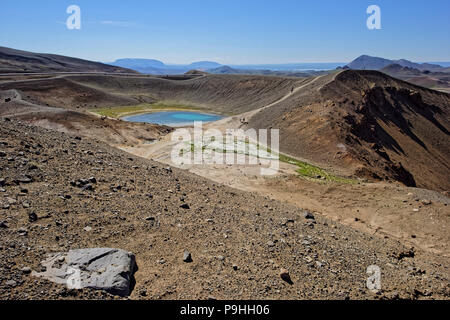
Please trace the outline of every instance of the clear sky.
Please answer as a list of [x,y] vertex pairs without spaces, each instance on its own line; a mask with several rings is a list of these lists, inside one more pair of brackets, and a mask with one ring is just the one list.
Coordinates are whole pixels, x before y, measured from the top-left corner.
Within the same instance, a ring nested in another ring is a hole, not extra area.
[[[169,63],[185,63],[201,60],[211,60],[226,64],[249,64],[307,62],[348,62],[362,54],[366,54],[394,59],[404,58],[416,61],[450,61],[450,0],[444,0],[276,0],[54,0],[0,0],[0,45],[24,50],[59,54],[106,62],[121,58],[153,58]],[[68,15],[65,10],[73,3],[81,8],[81,30],[68,30],[65,25]],[[382,30],[367,30],[366,21],[369,16],[366,12],[367,7],[374,4],[381,8]]]

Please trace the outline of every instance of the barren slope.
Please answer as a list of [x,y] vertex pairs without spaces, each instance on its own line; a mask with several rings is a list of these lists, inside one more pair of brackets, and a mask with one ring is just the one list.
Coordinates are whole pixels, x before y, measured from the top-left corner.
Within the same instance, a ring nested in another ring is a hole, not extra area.
[[449,130],[450,126],[450,95],[416,86],[375,71],[344,71],[335,76],[327,76],[304,88],[288,99],[276,105],[262,110],[250,119],[248,127],[256,128],[281,128],[281,150],[289,154],[311,160],[325,167],[334,167],[347,174],[379,179],[394,179],[407,185],[439,190],[450,190],[450,168],[448,161],[450,154]]
[[[34,278],[22,271],[23,267],[39,270],[39,263],[49,253],[73,248],[96,247],[115,247],[133,252],[137,259],[136,285],[131,297],[135,299],[203,299],[210,297],[221,299],[281,299],[352,298],[356,299],[389,298],[450,298],[448,260],[412,250],[395,241],[367,235],[318,216],[306,220],[302,210],[252,194],[234,190],[177,169],[165,168],[155,162],[138,158],[92,140],[78,139],[63,133],[22,125],[16,121],[0,121],[0,149],[1,207],[0,248],[2,255],[0,262],[0,299],[113,298],[107,294],[88,291],[74,291]],[[382,270],[382,292],[376,296],[366,288],[366,267],[377,264]],[[71,181],[96,177],[91,190],[71,186]],[[279,277],[280,267],[289,269],[293,284],[288,284]],[[193,262],[188,264],[181,260],[185,249],[192,253]],[[181,204],[189,204],[189,209],[180,208]]]
[[51,54],[36,53],[12,49],[4,47],[0,47],[0,73],[36,73],[59,72],[96,72],[129,73],[138,73],[132,70],[90,61],[69,57]]

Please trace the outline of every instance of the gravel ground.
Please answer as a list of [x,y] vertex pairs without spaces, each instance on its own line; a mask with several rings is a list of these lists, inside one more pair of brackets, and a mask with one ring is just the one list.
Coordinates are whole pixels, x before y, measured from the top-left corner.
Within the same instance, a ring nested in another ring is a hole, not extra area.
[[[314,214],[305,214],[304,210],[254,194],[234,190],[181,170],[133,156],[102,143],[11,121],[0,120],[0,299],[113,299],[118,298],[100,291],[72,290],[30,276],[30,270],[40,271],[40,262],[50,253],[80,248],[103,247],[119,248],[135,253],[138,269],[135,275],[136,283],[130,299],[397,299],[448,299],[450,295],[448,259],[403,246],[398,241],[368,235]],[[376,295],[366,288],[366,268],[376,264],[381,270],[381,290]],[[191,254],[192,262],[185,262],[185,250]],[[285,282],[287,270],[292,283]]]

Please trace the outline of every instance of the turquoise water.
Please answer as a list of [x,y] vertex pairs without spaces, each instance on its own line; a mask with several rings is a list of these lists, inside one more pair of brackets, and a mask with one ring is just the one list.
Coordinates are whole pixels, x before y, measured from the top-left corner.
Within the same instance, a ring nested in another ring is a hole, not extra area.
[[143,122],[148,123],[165,125],[175,127],[194,125],[194,121],[210,122],[219,120],[223,118],[222,116],[210,114],[196,112],[178,111],[166,111],[162,112],[157,112],[144,114],[134,115],[121,118],[126,121],[135,122]]

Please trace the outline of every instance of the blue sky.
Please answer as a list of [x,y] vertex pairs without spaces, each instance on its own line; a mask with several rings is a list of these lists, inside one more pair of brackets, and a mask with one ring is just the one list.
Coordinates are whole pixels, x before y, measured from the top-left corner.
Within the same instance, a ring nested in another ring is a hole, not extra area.
[[[100,61],[112,61],[119,58],[154,58],[170,63],[185,63],[201,60],[212,60],[227,64],[250,64],[304,62],[347,62],[362,54],[366,54],[391,58],[404,58],[416,61],[450,61],[450,0],[420,1],[416,0],[259,0],[86,0],[0,0],[0,45],[29,51],[54,53]],[[65,25],[67,17],[66,8],[73,3],[81,8],[82,20],[82,30],[68,30]],[[367,7],[374,4],[381,8],[382,29],[369,31],[366,26]]]

